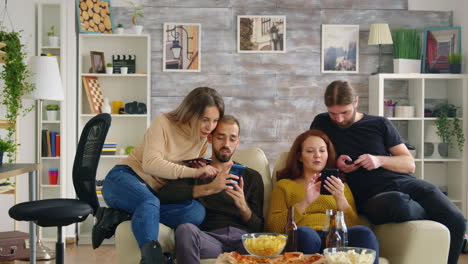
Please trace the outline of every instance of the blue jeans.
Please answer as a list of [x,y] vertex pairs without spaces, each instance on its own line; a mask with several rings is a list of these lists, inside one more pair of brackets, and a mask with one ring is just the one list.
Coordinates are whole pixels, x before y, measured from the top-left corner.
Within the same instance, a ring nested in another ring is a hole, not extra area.
[[132,214],[132,230],[140,248],[146,243],[158,239],[159,225],[160,222],[172,228],[184,223],[191,223],[197,226],[201,224],[205,217],[205,209],[198,201],[190,200],[175,204],[160,204],[159,198],[154,194],[152,189],[128,166],[124,165],[117,165],[109,172],[104,181],[102,190],[102,194],[107,205],[111,207],[126,211]]
[[[322,241],[327,234],[321,231],[317,231],[307,226],[298,226],[298,251],[302,252],[306,254],[310,254],[321,253],[323,248]],[[359,247],[368,248],[372,249],[376,251],[376,259],[373,264],[378,264],[379,250],[379,246],[378,241],[374,233],[368,227],[362,226],[354,226],[348,228],[348,246],[353,247]]]

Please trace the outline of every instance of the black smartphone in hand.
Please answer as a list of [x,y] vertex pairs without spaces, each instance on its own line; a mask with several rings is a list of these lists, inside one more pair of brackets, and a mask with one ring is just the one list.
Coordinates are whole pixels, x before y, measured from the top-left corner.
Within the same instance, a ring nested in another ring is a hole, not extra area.
[[[242,176],[246,168],[247,167],[237,164],[233,164],[229,172],[229,174],[232,174],[240,177],[238,179],[232,178],[230,178],[230,179],[238,182],[239,184],[240,178]],[[232,186],[232,184],[228,183],[227,186]]]
[[354,163],[357,159],[359,157],[353,156],[349,156],[352,160],[351,161],[347,160],[345,160],[345,164],[350,165]]
[[198,161],[205,162],[206,164],[210,164],[212,160],[209,158],[205,158],[201,157],[201,158],[190,159],[186,160],[182,160],[183,163],[190,164],[191,162]]
[[320,194],[323,195],[331,195],[331,194],[325,187],[325,180],[329,177],[333,175],[333,176],[338,177],[339,171],[338,169],[334,169],[326,168],[322,170],[321,175],[321,183]]

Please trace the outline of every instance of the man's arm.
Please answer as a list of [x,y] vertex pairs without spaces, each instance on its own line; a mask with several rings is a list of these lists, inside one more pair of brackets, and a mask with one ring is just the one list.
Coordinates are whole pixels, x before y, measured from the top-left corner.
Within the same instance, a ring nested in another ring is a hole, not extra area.
[[249,208],[250,214],[250,218],[246,219],[246,215],[243,216],[242,210],[241,212],[241,216],[246,224],[249,231],[254,232],[258,232],[263,231],[264,221],[263,213],[264,191],[264,187],[261,175],[256,171],[251,169],[247,169],[245,173],[249,173],[251,180],[249,188],[246,188],[246,192],[244,196],[246,200],[247,207]]
[[401,173],[407,173],[411,174],[415,172],[415,165],[414,160],[411,154],[405,145],[403,143],[392,147],[388,149],[392,156],[376,156],[368,154],[363,154],[356,160],[354,164],[362,167],[368,170],[372,170],[381,167],[393,171]]
[[160,192],[157,193],[161,203],[176,203],[187,200],[191,200],[195,197],[192,196],[194,185],[194,179],[188,179],[171,180],[158,191]]

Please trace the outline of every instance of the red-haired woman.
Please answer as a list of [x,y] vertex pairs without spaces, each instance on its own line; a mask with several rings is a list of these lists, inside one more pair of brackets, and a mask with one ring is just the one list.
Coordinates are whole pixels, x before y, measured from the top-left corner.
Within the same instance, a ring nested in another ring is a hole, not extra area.
[[[326,235],[321,231],[324,223],[326,209],[332,209],[336,211],[343,211],[348,229],[349,246],[361,247],[374,249],[378,253],[378,242],[374,234],[369,228],[360,225],[353,196],[349,187],[338,175],[329,177],[325,182],[324,186],[332,195],[321,195],[319,178],[321,171],[325,168],[336,168],[335,163],[336,154],[333,146],[327,135],[319,130],[313,129],[305,132],[298,136],[290,149],[285,168],[278,172],[277,177],[278,181],[273,190],[266,225],[267,231],[282,233],[287,220],[287,207],[293,206],[295,213],[295,220],[299,228],[299,251],[310,254],[320,252],[323,247],[321,237]],[[378,263],[378,257],[375,262]]]

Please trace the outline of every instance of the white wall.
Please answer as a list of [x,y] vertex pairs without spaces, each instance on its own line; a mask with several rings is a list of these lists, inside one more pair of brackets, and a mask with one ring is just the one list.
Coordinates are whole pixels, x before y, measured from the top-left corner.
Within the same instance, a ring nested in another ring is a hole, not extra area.
[[462,35],[462,53],[464,58],[463,61],[463,72],[466,73],[468,72],[468,16],[466,16],[466,10],[468,10],[468,0],[447,0],[443,1],[439,0],[408,0],[408,6],[410,10],[421,10],[444,11],[453,11],[453,26],[461,26]]

